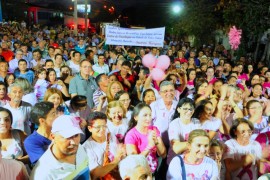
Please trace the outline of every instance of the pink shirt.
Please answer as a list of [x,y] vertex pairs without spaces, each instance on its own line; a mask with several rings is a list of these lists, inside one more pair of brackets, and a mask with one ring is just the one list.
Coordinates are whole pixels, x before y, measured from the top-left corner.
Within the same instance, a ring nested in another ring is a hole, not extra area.
[[[128,131],[128,132],[125,137],[125,144],[131,144],[135,146],[136,146],[137,150],[138,155],[139,154],[145,150],[148,145],[148,134],[141,134],[135,127]],[[156,152],[157,150],[155,146],[154,148],[150,150],[150,152],[146,158],[147,158],[149,165],[153,173],[155,171],[158,165],[158,160],[156,154]],[[160,133],[156,126],[149,126],[148,130],[155,130],[157,134],[157,137],[160,137]]]

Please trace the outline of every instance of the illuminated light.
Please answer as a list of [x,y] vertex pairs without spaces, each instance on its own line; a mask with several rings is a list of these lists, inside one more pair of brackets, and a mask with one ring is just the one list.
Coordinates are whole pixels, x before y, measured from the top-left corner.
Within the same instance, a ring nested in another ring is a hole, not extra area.
[[181,9],[180,6],[174,6],[173,9],[174,14],[175,13],[179,13]]
[[111,8],[114,9],[113,5]]
[[103,6],[105,10],[107,7],[105,4],[104,6]]

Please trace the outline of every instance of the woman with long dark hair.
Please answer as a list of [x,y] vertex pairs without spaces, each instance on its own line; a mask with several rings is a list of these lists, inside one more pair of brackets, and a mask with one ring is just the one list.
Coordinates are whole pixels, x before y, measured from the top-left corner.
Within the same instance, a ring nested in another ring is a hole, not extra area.
[[201,128],[207,131],[209,135],[210,139],[213,139],[218,131],[222,124],[221,120],[217,117],[213,116],[214,110],[215,110],[210,100],[202,100],[198,105],[195,110],[193,116],[195,118],[199,119],[201,124]]
[[200,121],[197,119],[192,117],[195,107],[194,103],[191,99],[187,98],[184,98],[179,101],[174,114],[173,119],[169,126],[168,133],[171,146],[170,147],[168,153],[167,164],[168,162],[168,165],[171,160],[176,154],[180,154],[184,153],[187,149],[187,140],[190,132],[195,129],[200,129]]
[[141,154],[145,156],[146,156],[152,172],[153,173],[157,170],[158,162],[157,155],[161,156],[163,158],[167,157],[166,156],[166,149],[161,138],[160,133],[157,127],[151,125],[152,117],[152,112],[150,106],[145,104],[146,103],[139,103],[134,109],[131,120],[129,126],[129,130],[126,135],[125,138],[125,142],[127,153],[127,155],[134,154]]

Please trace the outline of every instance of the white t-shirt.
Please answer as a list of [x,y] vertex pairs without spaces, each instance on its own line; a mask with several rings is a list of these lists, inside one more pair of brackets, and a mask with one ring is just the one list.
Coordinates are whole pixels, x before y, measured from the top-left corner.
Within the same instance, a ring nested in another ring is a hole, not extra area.
[[[200,164],[194,165],[184,162],[186,174],[186,179],[199,180],[214,180],[219,179],[219,176],[218,167],[215,161],[210,158],[205,156]],[[182,180],[182,166],[181,168],[180,158],[176,156],[176,157],[173,158],[169,166],[167,173],[167,180]],[[183,158],[183,155],[180,156]]]
[[221,126],[222,124],[221,120],[218,118],[212,116],[211,119],[206,121],[202,124],[201,125],[201,129],[205,129],[204,130],[217,132]]
[[[231,139],[225,142],[227,149],[225,153],[224,154],[224,159],[226,159],[230,158],[236,160],[240,160],[243,155],[250,154],[254,155],[256,158],[256,160],[260,159],[262,155],[262,150],[260,145],[258,142],[250,140],[250,142],[247,146],[243,146],[239,145],[235,139]],[[252,179],[257,179],[257,167],[254,162],[251,166],[252,167],[247,168],[247,170],[244,170],[242,167],[238,169],[231,173],[232,180],[233,179],[240,179],[244,180],[246,179],[250,179],[250,178],[247,172],[251,172],[252,174]],[[236,177],[239,176],[241,177]]]
[[107,120],[107,124],[109,132],[111,132],[111,135],[113,135],[121,142],[122,142],[126,132],[127,132],[128,126],[128,124],[124,121],[126,120],[122,119],[123,123],[122,124],[117,126],[113,124],[113,122],[109,120]]
[[[190,132],[196,129],[200,129],[200,122],[198,119],[194,118],[192,118],[190,123],[188,124],[183,124],[180,118],[176,118],[170,123],[168,131],[169,138],[170,142],[173,140],[177,140],[181,142],[187,141]],[[168,165],[169,163],[175,155],[176,155],[172,149],[172,146],[170,146],[168,153],[167,161]]]
[[[82,146],[83,146],[87,154],[90,164],[89,162],[89,167],[90,171],[94,169],[99,166],[102,166],[103,164],[104,157],[103,157],[106,150],[107,139],[105,142],[101,143],[99,143],[95,141],[90,137],[89,139],[84,142]],[[110,153],[109,157],[111,161],[113,160],[115,153],[116,155],[117,145],[117,141],[115,137],[116,136],[110,136],[110,144],[109,149]]]
[[[262,116],[262,119],[260,123],[253,123],[254,127],[254,129],[253,133],[251,137],[251,140],[255,140],[259,133],[260,134],[267,126],[268,128],[268,121],[269,117],[267,116]],[[247,119],[245,120],[249,120],[249,116],[247,116],[243,118]]]
[[75,64],[73,61],[69,60],[68,62],[67,60],[67,64],[72,70],[72,74],[74,75],[80,71],[80,67],[79,64]]

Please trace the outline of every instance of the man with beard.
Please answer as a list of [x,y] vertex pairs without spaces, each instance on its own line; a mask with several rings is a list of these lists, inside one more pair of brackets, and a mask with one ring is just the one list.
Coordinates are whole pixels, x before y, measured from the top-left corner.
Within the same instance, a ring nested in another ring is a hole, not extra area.
[[4,106],[3,107],[10,110],[12,114],[13,118],[12,127],[14,129],[18,129],[24,132],[28,135],[31,133],[30,126],[30,118],[31,104],[30,104],[21,100],[24,94],[23,89],[20,84],[14,83],[8,87],[8,95],[10,99],[10,101]]
[[39,49],[37,49],[33,51],[33,60],[29,63],[32,65],[30,65],[34,70],[38,70],[37,69],[42,67],[45,63],[45,61],[46,60],[42,59],[41,52]]
[[52,143],[47,150],[38,161],[36,165],[32,171],[30,179],[90,179],[90,176],[88,164],[88,159],[86,154],[84,150],[80,144],[80,134],[83,134],[78,121],[76,118],[70,115],[62,115],[55,119],[52,125],[51,135]]
[[229,63],[231,62],[225,62],[224,65],[222,77],[223,79],[227,80],[227,79],[230,75],[232,68],[231,64]]
[[36,163],[39,159],[44,153],[47,149],[50,144],[51,144],[51,140],[50,135],[53,121],[56,119],[56,109],[54,108],[54,104],[50,102],[41,102],[36,104],[34,104],[36,105],[32,108],[30,116],[33,121],[38,127],[39,128],[35,131],[25,139],[24,144],[25,149],[27,153],[32,164]]

